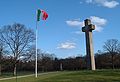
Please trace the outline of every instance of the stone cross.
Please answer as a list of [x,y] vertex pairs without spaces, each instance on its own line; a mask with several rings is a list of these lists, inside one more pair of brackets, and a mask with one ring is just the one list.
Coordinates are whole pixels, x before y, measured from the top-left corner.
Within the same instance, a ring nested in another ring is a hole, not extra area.
[[86,46],[87,60],[87,65],[88,69],[95,70],[96,69],[95,66],[94,51],[93,48],[92,35],[92,30],[95,30],[95,25],[91,24],[91,20],[87,19],[83,22],[85,22],[85,26],[83,27],[82,28],[82,32],[85,32],[86,40]]

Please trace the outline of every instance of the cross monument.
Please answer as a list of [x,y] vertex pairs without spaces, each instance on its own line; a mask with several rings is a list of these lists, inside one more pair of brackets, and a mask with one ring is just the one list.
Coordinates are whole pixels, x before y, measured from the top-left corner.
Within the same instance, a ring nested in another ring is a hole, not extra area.
[[88,69],[95,70],[96,69],[95,66],[94,51],[93,48],[92,35],[92,30],[95,30],[95,25],[91,24],[91,20],[89,19],[87,19],[84,21],[85,25],[86,26],[82,27],[82,32],[85,32],[86,40],[86,47],[87,61],[87,65]]

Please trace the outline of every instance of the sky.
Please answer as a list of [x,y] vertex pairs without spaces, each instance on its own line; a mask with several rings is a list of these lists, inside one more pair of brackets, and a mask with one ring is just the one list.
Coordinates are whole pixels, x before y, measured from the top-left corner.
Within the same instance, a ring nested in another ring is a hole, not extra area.
[[116,39],[120,40],[120,22],[119,24],[120,16],[120,1],[118,0],[0,0],[0,19],[1,19],[0,23],[0,27],[1,27],[5,25],[16,23],[20,23],[26,25],[26,27],[33,29],[35,32],[36,24],[36,10],[39,9],[45,10],[48,14],[49,16],[47,20],[45,21],[41,20],[38,24],[38,48],[48,53],[54,53],[58,58],[62,58],[79,56],[83,56],[86,54],[86,50],[85,33],[82,32],[81,29],[84,25],[84,20],[88,18],[89,20],[90,18],[92,22],[96,27],[97,28],[93,31],[93,35],[94,53],[95,53],[99,50],[103,51],[103,46],[105,41],[109,39]]

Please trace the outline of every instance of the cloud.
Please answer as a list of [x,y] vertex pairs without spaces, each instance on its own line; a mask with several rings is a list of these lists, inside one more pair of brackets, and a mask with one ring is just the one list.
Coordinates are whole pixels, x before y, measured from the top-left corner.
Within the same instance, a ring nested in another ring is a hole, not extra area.
[[73,33],[78,34],[82,34],[82,32],[80,31],[76,31]]
[[90,16],[91,22],[95,25],[96,25],[95,31],[99,31],[98,32],[102,31],[104,26],[106,25],[107,21],[106,19],[94,16]]
[[90,4],[94,4],[98,5],[109,8],[113,8],[119,5],[119,4],[120,3],[115,0],[86,0],[86,3]]
[[80,35],[84,33],[80,30],[78,31],[76,31],[72,32],[72,33]]
[[77,27],[83,26],[83,22],[81,22],[78,20],[69,20],[65,22],[70,26]]
[[118,4],[119,6],[119,3],[115,1],[110,1],[112,2],[107,1],[105,2],[104,2],[103,6],[110,8],[113,8],[117,6]]
[[86,3],[92,3],[94,1],[92,0],[86,0]]
[[76,43],[70,42],[63,42],[65,43],[61,43],[57,48],[58,49],[72,49],[76,48]]
[[[103,18],[95,16],[90,16],[89,19],[91,20],[92,24],[96,25],[95,31],[99,32],[102,31],[107,22],[107,20]],[[65,22],[70,26],[75,27],[80,27],[81,30],[81,27],[85,26],[84,25],[84,21],[76,20],[71,20],[73,21],[70,20]],[[80,31],[77,31],[73,33],[77,34],[82,34],[82,32]]]
[[83,4],[82,0],[80,3],[81,4]]

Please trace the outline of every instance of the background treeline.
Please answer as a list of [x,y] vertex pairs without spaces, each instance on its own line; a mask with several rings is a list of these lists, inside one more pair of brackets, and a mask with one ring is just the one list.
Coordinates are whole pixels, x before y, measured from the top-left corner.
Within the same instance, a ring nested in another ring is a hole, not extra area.
[[[3,72],[13,72],[14,75],[16,75],[16,71],[33,71],[34,73],[35,67],[35,33],[32,29],[28,28],[24,25],[23,24],[15,23],[16,24],[8,25],[4,26],[0,28],[0,75],[2,71]],[[47,53],[39,49],[38,50],[38,71],[52,71],[69,70],[78,70],[87,69],[86,54],[81,55],[76,57],[70,57],[62,59],[57,58],[54,54]],[[120,42],[116,39],[108,39],[103,45],[103,51],[97,50],[99,51],[95,54],[96,68],[99,69],[119,69],[120,67]]]
[[[68,70],[78,70],[87,69],[86,62],[87,64],[86,59],[86,57],[85,56],[81,57],[77,56],[79,57],[71,57],[63,59],[61,59],[55,58],[55,55],[53,54],[43,53],[38,55],[43,55],[41,56],[43,57],[39,58],[38,63],[38,71],[43,71],[41,72],[48,71],[53,71]],[[113,68],[111,56],[110,54],[105,52],[106,53],[97,53],[95,54],[96,68],[99,69],[111,69]],[[34,73],[35,65],[35,60],[23,61],[25,60],[18,60],[17,63],[18,61],[17,67],[17,71],[33,71]],[[6,71],[10,72],[11,71],[12,73],[14,66],[14,62],[13,64],[14,58],[11,56],[7,57],[5,56],[3,57],[2,58],[1,63],[2,67],[2,71]],[[114,57],[114,69],[119,69],[120,67],[120,54],[115,54]]]

